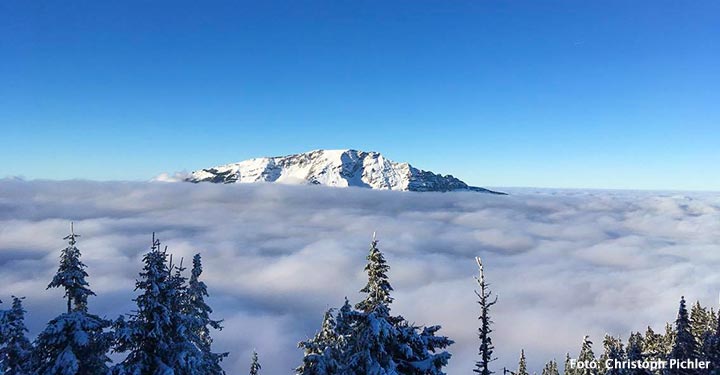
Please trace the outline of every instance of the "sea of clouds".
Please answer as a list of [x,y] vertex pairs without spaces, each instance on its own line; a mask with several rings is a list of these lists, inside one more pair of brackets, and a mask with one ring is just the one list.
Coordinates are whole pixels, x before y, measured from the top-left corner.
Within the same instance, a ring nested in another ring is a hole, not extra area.
[[484,258],[486,275],[499,299],[493,311],[498,372],[505,366],[515,369],[520,349],[525,349],[531,369],[539,371],[543,363],[554,358],[562,361],[566,352],[576,353],[584,334],[592,335],[599,353],[604,333],[627,337],[630,330],[644,330],[649,324],[658,330],[675,316],[680,295],[716,307],[720,290],[720,193],[668,193],[612,191],[511,190],[509,197],[472,193],[406,193],[308,186],[98,182],[73,181],[61,182],[0,180],[0,295],[6,306],[10,295],[26,296],[28,325],[33,336],[49,319],[63,311],[62,291],[45,289],[57,267],[57,259],[72,220],[81,236],[78,246],[88,267],[90,285],[98,295],[90,300],[91,311],[111,318],[133,310],[134,282],[154,231],[179,261],[201,251],[215,317],[224,319],[225,330],[216,334],[216,350],[232,352],[224,366],[229,374],[246,374],[252,349],[259,351],[264,374],[290,374],[303,356],[296,343],[315,334],[325,309],[340,306],[345,296],[356,302],[366,277],[362,270],[372,234],[375,230],[391,267],[390,278],[395,289],[393,311],[418,324],[442,324],[441,332],[455,339],[448,374],[468,373],[476,362],[478,311],[474,292],[475,255]]

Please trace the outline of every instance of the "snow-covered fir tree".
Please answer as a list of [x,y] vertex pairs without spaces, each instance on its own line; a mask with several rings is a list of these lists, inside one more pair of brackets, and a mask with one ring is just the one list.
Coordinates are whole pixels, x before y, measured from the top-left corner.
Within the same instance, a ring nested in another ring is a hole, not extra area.
[[703,348],[704,357],[701,359],[709,362],[709,366],[708,373],[712,375],[720,375],[720,326],[717,322],[713,321],[716,325],[715,329],[711,332],[706,333],[702,344]]
[[171,279],[170,271],[167,265],[167,253],[160,250],[160,242],[153,237],[152,250],[143,256],[144,266],[139,278],[136,282],[136,289],[142,293],[134,300],[138,306],[136,312],[130,315],[127,322],[122,316],[116,323],[117,346],[115,350],[119,352],[129,351],[127,357],[112,369],[112,373],[122,375],[129,374],[172,374],[173,340],[172,310],[173,299],[178,297],[170,287]]
[[559,375],[559,371],[557,362],[554,360],[552,360],[546,364],[543,369],[541,375]]
[[201,351],[192,341],[192,335],[189,320],[182,307],[186,300],[183,286],[185,279],[177,272],[173,275],[173,270],[168,264],[168,255],[166,250],[161,250],[159,241],[153,237],[153,244],[150,251],[143,258],[144,266],[136,285],[136,290],[140,291],[140,295],[135,299],[137,310],[129,316],[129,321],[121,317],[116,323],[116,352],[128,352],[128,356],[111,370],[114,375],[140,375],[144,374],[163,375],[182,375],[205,374],[204,362]]
[[398,359],[398,372],[401,374],[424,375],[443,375],[442,368],[447,365],[451,355],[445,351],[438,351],[446,348],[454,342],[444,336],[439,336],[435,334],[441,329],[440,325],[419,327],[404,320],[398,323],[400,347],[397,355]]
[[[604,352],[601,358],[600,363],[602,370],[605,375],[626,375],[626,371],[618,366],[615,366],[615,363],[619,363],[627,359],[621,340],[610,335],[606,335],[603,341]],[[610,366],[605,365],[610,360]]]
[[[393,300],[390,294],[392,290],[387,274],[389,268],[383,254],[377,247],[377,241],[373,235],[370,251],[367,257],[368,263],[365,269],[368,275],[368,282],[361,291],[367,296],[353,308],[347,300],[333,321],[327,314],[323,322],[323,329],[311,340],[299,344],[305,351],[304,363],[295,371],[299,374],[385,375],[443,375],[442,368],[447,365],[450,354],[442,350],[453,343],[446,337],[436,335],[441,326],[423,327],[408,323],[403,317],[390,315],[390,305]],[[336,365],[337,371],[332,371]]]
[[205,344],[196,335],[195,328],[202,324],[200,317],[195,315],[196,311],[190,307],[188,288],[188,279],[184,275],[183,258],[177,266],[170,255],[169,269],[171,276],[168,285],[174,296],[170,301],[171,322],[173,327],[172,338],[174,342],[173,356],[170,362],[170,366],[176,375],[185,374],[224,374],[219,365],[219,361],[211,362],[209,356],[205,356],[199,345]]
[[354,323],[357,313],[353,308],[347,297],[345,297],[343,306],[338,311],[334,321],[335,329],[336,345],[338,349],[337,357],[339,362],[345,363],[348,352],[347,348],[351,343],[354,333]]
[[716,327],[716,319],[715,312],[711,309],[709,310],[701,305],[697,300],[690,310],[690,330],[697,344],[697,359],[705,361],[711,361],[710,357],[713,356],[712,350]]
[[387,274],[389,267],[382,252],[377,247],[378,242],[374,233],[370,250],[367,258],[368,262],[364,269],[368,275],[368,281],[365,287],[360,290],[367,295],[364,300],[356,304],[356,309],[366,313],[371,312],[379,307],[382,307],[389,311],[389,306],[393,300],[389,293],[394,290],[389,282]]
[[106,355],[112,343],[112,333],[105,330],[111,325],[109,321],[83,311],[73,311],[62,314],[49,322],[44,330],[39,334],[34,346],[32,365],[36,374],[47,375],[105,374],[108,370],[108,363],[112,360]]
[[[632,362],[644,361],[648,359],[645,354],[644,345],[644,338],[642,334],[638,332],[635,332],[630,334],[628,341],[626,352],[627,359]],[[632,368],[626,370],[628,375],[651,375],[652,373],[650,370],[641,368]]]
[[71,233],[63,239],[69,240],[69,245],[62,252],[59,269],[48,287],[61,287],[65,289],[68,311],[51,320],[35,340],[32,358],[32,366],[35,374],[46,375],[107,374],[110,359],[107,354],[112,342],[112,333],[108,332],[111,322],[88,312],[87,297],[95,295],[90,289],[84,264],[80,260],[81,253],[76,246],[78,236],[71,227]]
[[524,350],[521,350],[521,353],[518,365],[518,369],[515,373],[515,375],[529,375],[527,368],[527,364],[525,355]]
[[[648,325],[643,338],[643,358],[650,361],[666,360],[667,352],[663,335],[657,333]],[[659,369],[652,372],[656,374],[663,372]]]
[[253,351],[252,360],[249,375],[259,375],[259,371],[261,368],[261,366],[259,362],[258,355],[256,351]]
[[719,323],[717,314],[713,308],[710,308],[709,312],[708,313],[708,319],[707,323],[708,323],[707,331],[711,332],[715,332],[717,328]]
[[[712,329],[710,321],[712,319],[707,309],[702,306],[698,300],[691,308],[690,313],[690,331],[698,344],[703,342],[706,333]],[[702,358],[701,347],[698,347],[700,355]]]
[[189,327],[193,343],[200,349],[202,356],[204,374],[211,375],[224,374],[220,364],[223,359],[228,356],[228,353],[216,353],[212,351],[212,346],[213,340],[211,336],[211,329],[218,330],[222,329],[221,320],[212,320],[211,315],[213,311],[211,307],[205,302],[205,298],[209,296],[206,284],[200,278],[203,269],[200,254],[196,254],[193,258],[193,264],[186,292],[185,305],[185,312],[189,322]]
[[[340,364],[342,360],[340,356],[342,350],[341,345],[341,341],[338,336],[337,327],[334,315],[333,308],[325,312],[320,331],[310,340],[299,342],[298,347],[304,350],[303,364],[294,370],[299,375],[327,375],[339,373]],[[347,299],[346,300],[346,306],[349,306]]]
[[673,324],[668,322],[665,326],[665,333],[661,336],[662,338],[663,349],[665,354],[665,360],[673,349],[675,343],[676,337],[676,331]]
[[47,288],[61,288],[65,289],[65,296],[67,299],[67,312],[69,313],[73,310],[73,306],[76,311],[85,310],[88,296],[96,295],[90,290],[88,282],[84,279],[89,276],[85,270],[86,266],[80,259],[81,254],[78,248],[76,247],[77,239],[80,235],[74,233],[74,224],[71,222],[71,233],[62,239],[68,240],[68,246],[61,251],[60,262],[58,270]]
[[12,296],[13,300],[11,308],[0,313],[0,374],[7,375],[28,375],[33,374],[31,366],[31,360],[32,346],[30,341],[25,334],[28,332],[24,322],[26,312],[22,304],[22,298]]
[[[592,347],[593,343],[590,341],[589,336],[584,336],[583,341],[580,352],[578,356],[578,362],[589,363],[595,361],[596,358],[593,351]],[[574,375],[597,375],[598,371],[590,366],[586,366],[586,367],[574,369]]]
[[476,262],[478,266],[478,270],[479,274],[476,278],[479,290],[474,291],[478,298],[478,303],[480,307],[480,316],[479,314],[480,326],[478,329],[478,337],[480,342],[479,351],[479,358],[473,371],[480,375],[490,375],[494,373],[489,367],[490,362],[494,360],[493,353],[494,348],[491,337],[492,330],[491,326],[493,322],[490,317],[490,309],[497,301],[497,297],[493,298],[488,284],[485,279],[484,271],[482,262],[480,258],[476,256]]
[[377,241],[374,234],[365,269],[368,275],[368,282],[361,292],[366,294],[366,298],[355,306],[359,311],[349,316],[353,322],[352,341],[346,349],[351,354],[343,366],[343,374],[368,375],[403,374],[412,375],[443,375],[442,368],[448,364],[450,353],[441,350],[453,343],[447,337],[434,335],[440,328],[439,326],[419,327],[408,323],[403,317],[390,315],[390,305],[393,300],[390,294],[392,290],[387,274],[389,268],[382,253],[377,246]]
[[566,356],[564,364],[564,369],[563,374],[566,375],[573,375],[575,371],[575,369],[571,364],[571,358],[569,353],[566,353]]
[[700,342],[698,342],[700,348],[698,357],[701,360],[709,362],[709,368],[708,373],[712,375],[720,375],[720,325],[718,322],[717,317],[713,309],[710,309],[707,316],[707,320],[708,328],[705,333]]
[[[684,297],[681,297],[677,318],[675,322],[675,338],[671,352],[669,353],[668,360],[673,359],[682,360],[697,359],[697,344],[691,330],[689,317]],[[695,369],[684,369],[677,367],[667,369],[667,374],[672,375],[689,375],[698,373]]]

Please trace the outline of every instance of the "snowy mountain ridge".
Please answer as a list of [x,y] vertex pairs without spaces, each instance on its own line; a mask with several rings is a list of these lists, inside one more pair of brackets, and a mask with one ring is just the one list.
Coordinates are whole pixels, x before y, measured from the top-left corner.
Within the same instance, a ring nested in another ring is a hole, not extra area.
[[245,183],[268,182],[290,184],[312,184],[339,187],[361,187],[380,190],[413,191],[435,191],[442,192],[462,190],[501,194],[484,188],[470,186],[451,175],[443,175],[418,169],[405,162],[401,163],[392,161],[377,152],[367,152],[348,149],[344,150],[315,150],[308,152],[284,156],[255,158],[239,162],[193,171],[184,180],[189,182],[234,183]]

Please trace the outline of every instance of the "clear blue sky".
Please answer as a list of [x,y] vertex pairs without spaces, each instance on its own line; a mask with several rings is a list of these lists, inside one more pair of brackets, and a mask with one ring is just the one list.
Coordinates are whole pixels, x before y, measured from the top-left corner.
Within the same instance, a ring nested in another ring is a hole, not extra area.
[[147,179],[163,171],[190,170],[257,156],[280,155],[320,148],[351,148],[381,151],[391,158],[434,171],[453,174],[473,184],[485,186],[522,186],[720,190],[720,1],[489,1],[387,1],[70,1],[2,1],[0,5],[0,176],[22,175],[29,178]]

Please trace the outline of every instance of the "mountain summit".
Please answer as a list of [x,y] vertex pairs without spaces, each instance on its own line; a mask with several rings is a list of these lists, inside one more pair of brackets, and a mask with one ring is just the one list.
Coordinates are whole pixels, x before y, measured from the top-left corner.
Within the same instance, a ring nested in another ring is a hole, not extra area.
[[414,191],[435,191],[442,192],[464,190],[502,194],[483,188],[470,186],[451,175],[442,175],[418,169],[407,163],[400,163],[389,160],[379,153],[353,150],[315,150],[310,152],[278,157],[255,158],[239,162],[195,171],[184,179],[189,182],[238,183],[271,182],[290,184],[313,184],[340,187],[362,187],[381,190]]

